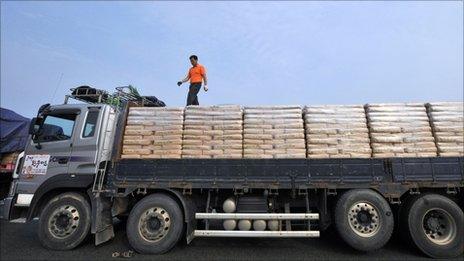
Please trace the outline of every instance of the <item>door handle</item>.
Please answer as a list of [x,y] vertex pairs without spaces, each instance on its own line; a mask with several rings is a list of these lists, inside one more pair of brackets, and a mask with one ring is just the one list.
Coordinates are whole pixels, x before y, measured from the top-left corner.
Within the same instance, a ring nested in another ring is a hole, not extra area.
[[66,157],[62,157],[64,158],[59,158],[58,160],[58,164],[67,164],[68,163],[68,159],[70,158]]

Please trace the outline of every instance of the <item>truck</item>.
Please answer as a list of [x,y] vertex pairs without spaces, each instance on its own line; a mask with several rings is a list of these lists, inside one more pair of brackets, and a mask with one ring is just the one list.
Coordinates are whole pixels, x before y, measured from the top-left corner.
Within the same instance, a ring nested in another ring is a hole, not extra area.
[[[20,160],[8,197],[0,202],[0,218],[17,222],[26,222],[38,218],[38,236],[43,246],[56,250],[69,250],[78,246],[90,234],[94,235],[96,246],[114,238],[113,224],[114,216],[126,221],[126,230],[129,243],[137,252],[147,254],[161,254],[167,252],[183,239],[188,243],[198,237],[312,238],[320,236],[329,226],[334,225],[343,241],[355,249],[362,251],[371,251],[381,248],[389,241],[394,231],[400,233],[426,255],[436,258],[447,258],[462,255],[464,247],[464,161],[463,157],[358,158],[314,159],[129,159],[121,157],[122,141],[129,108],[133,106],[150,106],[150,101],[140,97],[135,98],[118,89],[117,103],[107,104],[101,93],[75,93],[67,96],[63,104],[55,105],[46,104],[40,107],[36,117],[32,119],[24,155]],[[76,99],[84,103],[70,104],[69,98]]]
[[0,108],[0,199],[5,198],[8,194],[11,182],[13,178],[13,174],[16,164],[18,158],[24,149],[28,136],[27,128],[28,128],[30,120],[10,110],[4,108]]

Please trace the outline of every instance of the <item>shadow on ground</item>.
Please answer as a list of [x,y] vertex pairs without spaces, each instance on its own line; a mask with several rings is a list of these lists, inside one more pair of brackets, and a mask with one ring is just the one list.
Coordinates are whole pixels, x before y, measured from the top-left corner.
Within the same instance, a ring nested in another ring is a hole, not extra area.
[[[341,240],[332,228],[321,234],[321,238],[313,239],[282,239],[236,238],[198,238],[188,245],[182,243],[166,254],[160,256],[156,256],[156,260],[295,260],[345,260],[349,259],[364,260],[416,260],[428,259],[413,247],[403,242],[396,236],[382,249],[368,253],[359,252],[350,248]],[[1,231],[0,236],[1,260],[117,260],[121,258],[112,258],[112,253],[116,251],[122,252],[130,249],[126,236],[124,223],[116,223],[115,228],[116,236],[112,241],[96,247],[91,237],[83,244],[73,251],[51,251],[43,248],[40,244],[36,233],[37,227],[37,220],[27,224],[14,224],[1,221],[0,226]],[[153,260],[154,256],[136,254],[131,258],[123,259],[130,260]]]

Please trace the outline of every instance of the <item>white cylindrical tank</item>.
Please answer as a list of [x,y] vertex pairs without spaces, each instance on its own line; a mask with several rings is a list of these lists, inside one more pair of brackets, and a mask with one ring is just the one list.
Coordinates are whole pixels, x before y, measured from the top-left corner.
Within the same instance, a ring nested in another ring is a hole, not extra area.
[[267,224],[269,229],[269,230],[273,231],[277,231],[279,228],[279,221],[277,220],[269,220]]
[[226,213],[232,213],[236,211],[236,207],[235,198],[231,197],[231,198],[226,199],[223,204],[223,211]]
[[266,221],[264,220],[254,220],[253,223],[253,229],[257,231],[264,231],[266,228]]
[[238,222],[238,226],[239,230],[246,231],[250,230],[252,225],[251,221],[249,220],[241,220]]
[[237,225],[237,224],[236,220],[226,220],[223,222],[223,226],[225,230],[235,230],[235,229]]

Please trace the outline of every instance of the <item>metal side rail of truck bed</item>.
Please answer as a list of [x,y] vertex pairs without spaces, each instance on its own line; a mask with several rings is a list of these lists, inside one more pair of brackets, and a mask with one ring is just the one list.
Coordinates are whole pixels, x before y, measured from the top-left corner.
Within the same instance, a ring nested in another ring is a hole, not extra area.
[[[291,230],[284,231],[281,229],[276,229],[276,231],[266,231],[262,230],[254,231],[232,230],[194,230],[194,237],[319,237],[321,232],[308,229],[303,231],[289,231]],[[252,220],[319,220],[319,214],[315,213],[196,213],[194,218],[199,219],[237,220],[241,220],[245,219]]]
[[451,189],[464,186],[464,157],[431,157],[429,158],[396,158],[374,159],[121,159],[116,162],[111,176],[112,180],[111,184],[117,188],[168,188],[191,189],[241,189],[252,188],[275,189],[302,189],[323,188],[327,189],[360,188],[372,187],[391,197],[416,187],[447,187]]

